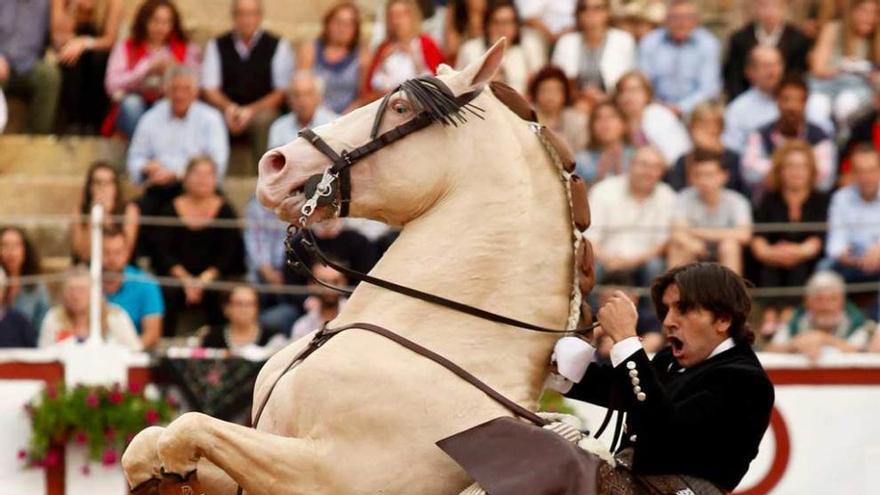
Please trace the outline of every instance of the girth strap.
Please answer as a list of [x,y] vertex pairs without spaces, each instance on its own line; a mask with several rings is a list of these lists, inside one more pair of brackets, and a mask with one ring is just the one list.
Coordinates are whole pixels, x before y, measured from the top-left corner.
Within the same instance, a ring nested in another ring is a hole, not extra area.
[[253,426],[256,427],[264,410],[269,398],[282,377],[322,346],[331,338],[347,330],[356,329],[368,331],[384,337],[395,342],[403,347],[437,363],[485,393],[491,398],[508,409],[514,414],[539,426],[547,425],[547,421],[531,411],[509,399],[488,385],[472,374],[448,359],[408,339],[380,326],[368,323],[353,323],[335,329],[331,329],[325,325],[313,337],[308,346],[295,356],[291,362],[275,380],[263,399],[253,418]]

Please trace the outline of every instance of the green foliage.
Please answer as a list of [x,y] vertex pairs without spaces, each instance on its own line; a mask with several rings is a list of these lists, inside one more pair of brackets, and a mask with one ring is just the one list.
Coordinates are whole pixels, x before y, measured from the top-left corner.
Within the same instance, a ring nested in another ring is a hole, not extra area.
[[59,452],[54,448],[72,442],[87,446],[90,461],[100,461],[106,465],[114,464],[122,451],[135,434],[148,426],[168,423],[174,415],[176,405],[170,400],[146,398],[142,390],[133,388],[123,389],[118,386],[76,386],[70,389],[63,384],[50,384],[25,408],[31,420],[32,434],[27,450],[20,451],[19,456],[31,466],[53,467],[59,460]]
[[564,397],[554,390],[546,389],[543,393],[539,400],[539,405],[538,410],[542,412],[549,412],[574,415],[575,413],[574,409],[564,402]]

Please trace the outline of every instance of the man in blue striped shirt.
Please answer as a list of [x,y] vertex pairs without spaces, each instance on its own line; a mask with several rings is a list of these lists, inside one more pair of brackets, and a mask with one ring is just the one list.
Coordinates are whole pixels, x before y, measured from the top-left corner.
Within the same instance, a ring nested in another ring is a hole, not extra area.
[[843,275],[847,282],[856,282],[875,281],[880,279],[880,154],[870,145],[861,145],[853,152],[851,160],[852,166],[852,184],[839,190],[832,196],[829,214],[829,225],[826,246],[826,264]]

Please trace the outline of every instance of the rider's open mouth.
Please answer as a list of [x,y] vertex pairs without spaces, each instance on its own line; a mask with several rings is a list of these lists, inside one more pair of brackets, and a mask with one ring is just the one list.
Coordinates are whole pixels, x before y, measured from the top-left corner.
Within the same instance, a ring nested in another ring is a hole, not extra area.
[[677,337],[673,336],[669,336],[668,341],[672,348],[674,352],[679,352],[683,349],[684,343],[682,340]]

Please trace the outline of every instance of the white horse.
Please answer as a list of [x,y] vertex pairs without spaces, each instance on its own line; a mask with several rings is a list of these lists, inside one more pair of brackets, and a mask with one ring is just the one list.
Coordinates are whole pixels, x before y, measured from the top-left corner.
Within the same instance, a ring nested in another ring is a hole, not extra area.
[[[233,495],[238,484],[249,494],[457,494],[471,483],[466,473],[434,444],[439,440],[510,412],[446,369],[384,338],[354,329],[332,339],[279,381],[255,430],[195,413],[184,414],[165,428],[149,428],[136,437],[122,459],[129,484],[136,486],[164,472],[186,473],[196,469],[206,495]],[[370,274],[544,327],[565,328],[571,316],[574,252],[569,201],[564,181],[531,127],[486,90],[472,102],[486,111],[457,127],[434,124],[367,157],[352,168],[350,214],[404,227],[401,234]],[[548,372],[548,364],[557,336],[523,331],[404,296],[367,284],[360,284],[332,326],[364,321],[380,325],[447,357],[517,403],[533,411]],[[327,170],[330,161],[301,137],[283,147],[269,151],[261,161],[257,197],[286,221],[296,221],[306,198],[297,191],[309,177]],[[336,150],[351,149],[367,141],[380,104],[373,103],[314,130]],[[503,61],[503,40],[460,73],[442,65],[438,77],[457,95],[485,88]],[[264,367],[255,385],[254,404],[260,404],[287,364],[310,341],[307,336],[276,354]],[[393,96],[384,111],[381,132],[399,125],[414,117],[413,106],[402,93]],[[317,217],[330,215],[327,208],[318,210]]]

